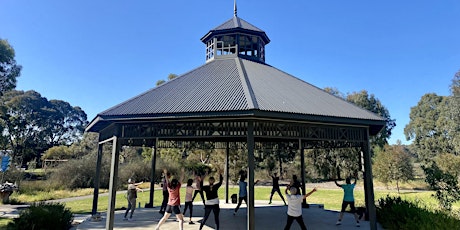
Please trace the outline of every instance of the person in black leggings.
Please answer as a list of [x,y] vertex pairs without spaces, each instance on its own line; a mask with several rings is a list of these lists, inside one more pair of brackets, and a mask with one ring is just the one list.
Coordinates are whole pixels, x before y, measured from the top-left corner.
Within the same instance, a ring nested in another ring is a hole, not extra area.
[[220,229],[219,228],[219,215],[220,209],[219,205],[218,190],[222,183],[223,177],[221,173],[219,176],[219,182],[215,184],[214,185],[215,180],[214,177],[210,177],[209,180],[209,185],[203,186],[202,185],[202,190],[204,191],[206,195],[205,208],[205,213],[199,229],[201,230],[206,222],[211,212],[212,211],[213,211],[215,220],[216,228],[216,230]]

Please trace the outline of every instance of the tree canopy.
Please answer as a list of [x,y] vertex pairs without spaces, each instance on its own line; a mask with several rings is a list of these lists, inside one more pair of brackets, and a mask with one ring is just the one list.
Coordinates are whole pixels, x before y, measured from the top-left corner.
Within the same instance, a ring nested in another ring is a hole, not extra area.
[[15,51],[10,45],[7,40],[0,39],[0,95],[3,95],[7,91],[16,88],[16,78],[20,76],[20,72],[22,67],[16,63],[15,56]]
[[447,96],[440,96],[434,93],[428,93],[422,96],[417,105],[411,108],[410,117],[410,122],[405,127],[404,132],[408,140],[413,140],[414,150],[422,160],[431,161],[433,157],[443,153],[458,155],[460,154],[460,70],[454,77],[451,86],[451,95]]
[[411,160],[411,156],[406,148],[400,142],[396,145],[385,145],[384,148],[380,148],[376,149],[376,154],[374,157],[374,162],[373,166],[374,170],[374,175],[382,182],[386,184],[390,182],[396,181],[397,185],[398,193],[399,191],[399,183],[404,182],[410,180],[414,178],[414,172]]
[[3,148],[13,150],[13,158],[18,163],[22,164],[40,156],[44,151],[53,146],[60,145],[69,145],[80,139],[87,122],[86,114],[78,107],[72,107],[69,103],[58,100],[48,100],[37,92],[33,91],[23,91],[11,90],[1,97],[0,114],[0,126],[5,140]]
[[380,101],[374,94],[369,94],[366,90],[362,90],[358,92],[349,93],[345,95],[336,88],[327,87],[323,90],[335,96],[339,97],[360,107],[378,115],[385,119],[386,123],[385,127],[380,133],[375,136],[371,138],[370,142],[372,147],[382,147],[388,143],[388,139],[390,138],[392,130],[396,125],[395,119],[392,119],[388,110]]

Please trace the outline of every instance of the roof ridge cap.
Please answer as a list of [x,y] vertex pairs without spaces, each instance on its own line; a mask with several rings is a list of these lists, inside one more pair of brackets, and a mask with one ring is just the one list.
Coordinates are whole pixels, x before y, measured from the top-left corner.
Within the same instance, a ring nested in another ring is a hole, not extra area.
[[235,15],[233,18],[233,22],[235,27],[240,28],[241,28],[241,24],[240,19],[239,17]]
[[240,78],[243,89],[248,106],[251,109],[258,109],[259,107],[253,91],[251,85],[247,76],[247,73],[241,58],[237,57],[235,61]]

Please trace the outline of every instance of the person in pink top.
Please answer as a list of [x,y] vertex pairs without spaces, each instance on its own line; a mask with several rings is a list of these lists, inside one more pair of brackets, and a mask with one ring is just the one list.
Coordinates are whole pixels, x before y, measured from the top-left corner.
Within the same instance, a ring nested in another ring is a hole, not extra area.
[[189,224],[194,224],[193,220],[192,222],[193,208],[193,202],[192,195],[193,197],[193,192],[197,190],[197,188],[192,186],[193,182],[193,179],[188,179],[186,189],[185,201],[185,205],[183,213],[184,217],[188,207],[190,215]]
[[168,184],[167,190],[168,188],[169,197],[167,205],[165,212],[166,212],[163,217],[159,222],[156,228],[154,229],[158,230],[163,223],[169,218],[172,212],[174,212],[179,222],[179,230],[183,230],[183,216],[180,209],[180,191],[181,185],[180,181],[184,180],[184,169],[181,169],[181,175],[180,180],[175,179],[172,179],[170,182],[168,177],[167,185]]

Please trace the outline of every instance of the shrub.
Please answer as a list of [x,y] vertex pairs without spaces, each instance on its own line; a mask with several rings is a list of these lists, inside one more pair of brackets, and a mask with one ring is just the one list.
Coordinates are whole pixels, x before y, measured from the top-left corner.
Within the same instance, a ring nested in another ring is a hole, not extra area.
[[[79,159],[72,159],[65,163],[58,166],[50,176],[51,183],[54,183],[53,187],[69,189],[84,188],[89,188],[94,187],[94,181],[96,170],[96,161],[97,157],[96,154],[89,154]],[[108,188],[110,173],[110,154],[103,154],[101,165],[100,186],[102,188]]]
[[390,230],[394,229],[396,230],[405,229],[409,230],[413,229],[422,230],[430,230],[434,229],[441,230],[460,229],[460,220],[443,211],[437,210],[433,211],[421,206],[421,204],[403,200],[399,197],[388,197],[379,199],[377,210],[377,218],[382,227]]
[[73,213],[62,204],[58,203],[39,203],[32,205],[28,208],[20,212],[19,217],[15,219],[7,225],[7,229],[10,230],[59,230],[70,229],[73,219]]
[[126,185],[128,179],[133,179],[137,182],[144,181],[150,181],[151,175],[151,163],[149,162],[144,161],[142,157],[137,157],[127,163],[120,165],[118,178],[120,179],[119,184],[118,182],[119,187],[124,187],[122,186]]

